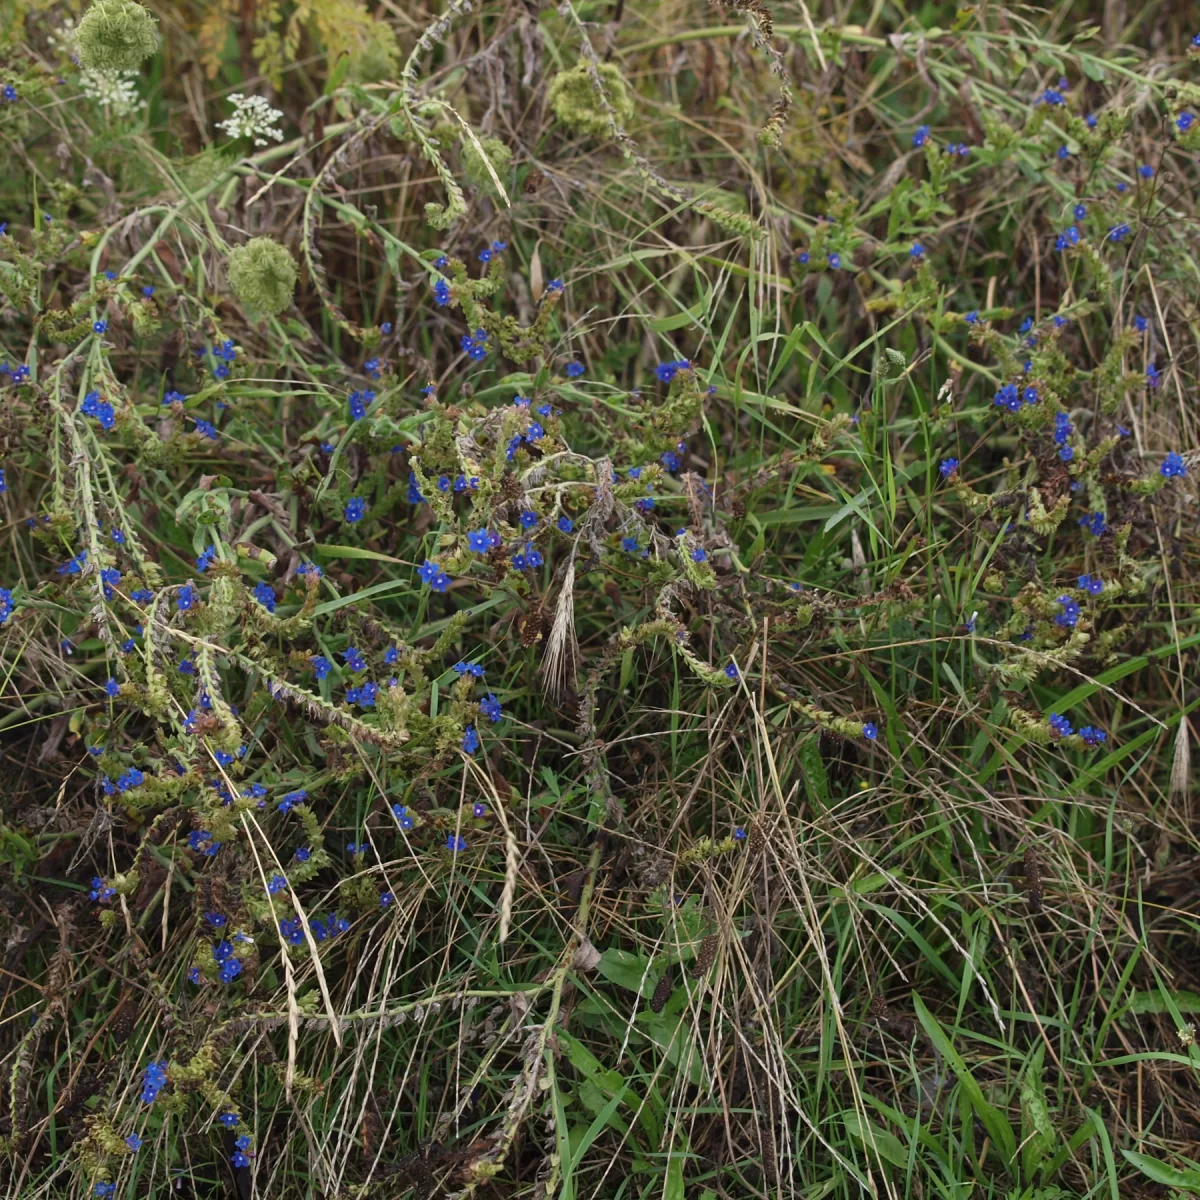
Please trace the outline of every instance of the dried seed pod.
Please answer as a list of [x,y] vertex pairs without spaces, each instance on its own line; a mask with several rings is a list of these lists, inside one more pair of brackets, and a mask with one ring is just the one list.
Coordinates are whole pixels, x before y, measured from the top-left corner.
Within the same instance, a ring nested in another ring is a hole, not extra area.
[[1035,848],[1031,846],[1025,850],[1023,859],[1024,883],[1028,906],[1031,912],[1041,912],[1043,905],[1044,893],[1040,865]]
[[759,820],[748,823],[747,830],[748,839],[747,844],[749,854],[757,856],[765,849],[765,838]]
[[710,934],[703,939],[693,967],[693,975],[698,978],[704,975],[712,966],[716,958],[718,939],[716,934]]
[[653,1012],[660,1013],[663,1009],[673,990],[673,972],[668,967],[659,980],[650,1001],[650,1007]]
[[138,1013],[138,1005],[135,994],[131,991],[125,993],[121,998],[114,1013],[111,1026],[112,1035],[118,1044],[122,1044],[128,1040],[135,1026]]

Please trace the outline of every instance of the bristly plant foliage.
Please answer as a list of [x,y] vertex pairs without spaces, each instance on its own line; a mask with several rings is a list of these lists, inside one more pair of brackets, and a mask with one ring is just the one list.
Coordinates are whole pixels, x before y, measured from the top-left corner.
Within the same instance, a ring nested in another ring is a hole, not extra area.
[[1162,1196],[1200,1191],[1199,846],[1191,740],[1200,634],[1196,274],[1200,37],[1164,5],[1125,19],[1110,5],[1031,10],[693,4],[402,7],[345,1],[60,4],[23,0],[0,13],[0,726],[6,768],[0,817],[0,1185],[13,1197],[693,1197]]

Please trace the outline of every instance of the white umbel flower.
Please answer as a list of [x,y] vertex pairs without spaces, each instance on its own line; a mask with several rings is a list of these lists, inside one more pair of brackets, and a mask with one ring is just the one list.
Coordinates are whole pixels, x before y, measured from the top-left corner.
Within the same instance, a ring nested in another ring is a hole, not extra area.
[[277,127],[283,116],[283,112],[272,107],[262,96],[246,96],[240,93],[233,93],[228,98],[234,106],[234,113],[223,122],[218,123],[217,128],[227,133],[233,138],[251,138],[255,146],[267,146],[268,139],[278,142],[282,141],[282,131]]
[[82,73],[81,80],[83,91],[88,98],[97,102],[105,111],[106,115],[114,117],[128,116],[146,107],[146,102],[138,93],[136,83],[139,74],[134,71],[102,71],[85,69]]

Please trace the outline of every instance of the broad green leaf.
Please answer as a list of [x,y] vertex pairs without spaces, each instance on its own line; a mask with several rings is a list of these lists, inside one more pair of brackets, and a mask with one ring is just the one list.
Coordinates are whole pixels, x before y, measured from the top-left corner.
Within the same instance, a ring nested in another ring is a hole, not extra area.
[[902,1142],[892,1134],[870,1121],[863,1121],[859,1113],[848,1109],[841,1114],[841,1118],[848,1133],[857,1139],[872,1153],[882,1160],[902,1169],[908,1166],[909,1152]]
[[1121,1153],[1129,1162],[1140,1170],[1148,1177],[1158,1183],[1193,1193],[1200,1193],[1200,1163],[1184,1169],[1176,1168],[1148,1155],[1122,1148]]

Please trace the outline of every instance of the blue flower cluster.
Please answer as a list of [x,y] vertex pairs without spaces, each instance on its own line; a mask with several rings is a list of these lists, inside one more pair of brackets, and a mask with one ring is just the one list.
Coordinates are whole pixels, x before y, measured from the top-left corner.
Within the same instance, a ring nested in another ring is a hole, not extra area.
[[86,393],[80,407],[80,412],[87,416],[94,417],[104,430],[111,430],[115,424],[115,411],[111,403],[101,400],[100,393],[94,389]]
[[352,421],[358,421],[365,415],[367,408],[376,400],[376,394],[373,390],[367,389],[362,391],[356,390],[352,391],[349,396],[349,412]]
[[214,377],[221,380],[227,379],[231,372],[231,365],[237,360],[238,352],[232,339],[225,339],[219,345],[209,350],[202,347],[196,351],[198,358],[203,359],[211,353],[212,359],[217,360],[213,370]]
[[1063,462],[1071,462],[1074,456],[1074,451],[1067,441],[1074,432],[1074,428],[1067,413],[1061,410],[1055,413],[1054,424],[1054,443],[1059,446],[1059,456]]
[[141,1097],[143,1103],[152,1104],[167,1082],[167,1066],[165,1062],[151,1060],[144,1069]]

